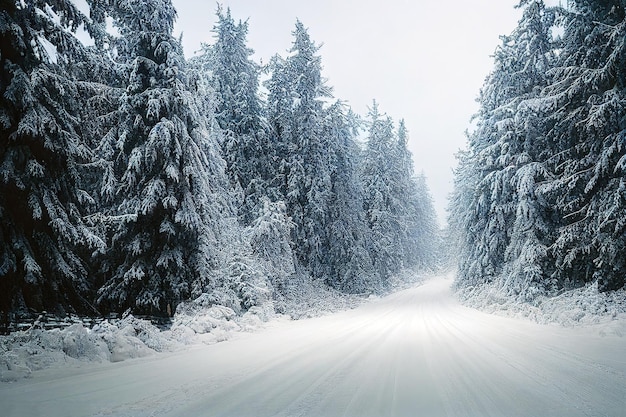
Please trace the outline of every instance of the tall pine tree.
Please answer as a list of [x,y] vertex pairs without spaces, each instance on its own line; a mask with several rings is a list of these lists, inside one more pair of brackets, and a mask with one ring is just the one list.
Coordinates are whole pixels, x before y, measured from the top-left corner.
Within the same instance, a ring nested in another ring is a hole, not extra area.
[[132,308],[137,312],[163,314],[173,311],[180,301],[214,286],[210,281],[219,262],[219,242],[224,229],[223,218],[231,214],[223,160],[214,137],[209,134],[204,117],[198,112],[198,104],[189,86],[181,45],[171,34],[176,14],[170,0],[124,0],[116,3],[113,14],[119,26],[125,49],[132,56],[130,80],[120,104],[119,123],[113,133],[117,148],[114,160],[115,179],[107,183],[116,187],[111,194],[117,205],[117,222],[105,264],[103,285],[99,292],[99,302],[109,310]]
[[408,133],[404,120],[400,120],[398,128],[395,148],[392,152],[396,161],[393,168],[394,186],[393,192],[399,197],[398,214],[401,220],[400,229],[401,246],[403,250],[403,266],[407,268],[434,269],[438,263],[436,251],[440,244],[437,220],[431,196],[426,183],[426,179],[423,175],[415,176],[413,160],[411,153],[408,149]]
[[80,188],[78,163],[90,161],[90,154],[82,139],[82,127],[76,115],[80,113],[79,87],[70,70],[72,65],[83,61],[85,50],[73,34],[81,24],[91,29],[90,20],[79,11],[71,1],[22,1],[2,0],[0,10],[0,137],[0,290],[1,310],[5,312],[25,308],[94,313],[90,303],[91,284],[86,260],[92,250],[102,249],[103,244],[83,222],[84,208],[92,199],[86,191]]
[[211,109],[223,133],[221,141],[223,156],[227,163],[227,172],[233,185],[242,195],[239,213],[245,224],[249,224],[258,214],[263,205],[260,201],[267,193],[266,181],[270,176],[271,168],[267,156],[268,148],[268,132],[263,114],[264,110],[259,95],[259,75],[262,68],[251,59],[253,51],[247,47],[246,40],[248,29],[247,22],[235,22],[229,8],[225,11],[218,5],[217,22],[214,28],[215,44],[203,46],[203,53],[191,60],[192,66],[210,87],[210,93],[214,98],[211,102],[215,108]]
[[270,108],[269,115],[270,125],[274,127],[273,157],[278,164],[278,173],[273,181],[285,200],[288,214],[294,222],[293,240],[297,258],[313,275],[320,278],[328,276],[329,272],[325,257],[328,228],[328,205],[331,194],[331,170],[328,149],[328,139],[323,131],[324,111],[323,100],[330,97],[330,92],[321,76],[321,59],[317,54],[319,47],[312,42],[307,31],[299,20],[293,33],[294,40],[290,55],[284,60],[276,57],[273,61],[273,74],[268,83]]
[[[507,293],[529,300],[538,294],[596,281],[601,291],[624,287],[624,254],[626,250],[624,213],[625,120],[624,111],[625,14],[623,1],[594,2],[583,0],[569,2],[567,8],[545,8],[542,2],[525,0],[519,4],[524,7],[524,15],[517,28],[496,54],[496,68],[486,83],[481,99],[478,128],[470,138],[470,145],[461,162],[453,208],[464,237],[462,246],[467,257],[460,266],[459,284],[470,285],[495,279]],[[551,35],[558,24],[563,28],[562,36],[555,39]]]
[[360,122],[355,115],[345,109],[340,101],[327,108],[324,125],[325,134],[328,138],[331,172],[330,176],[331,188],[331,196],[328,206],[327,242],[326,259],[329,269],[326,283],[333,287],[350,293],[364,293],[380,287],[379,276],[373,268],[371,256],[371,236],[363,209],[363,187],[360,176],[359,165],[361,158],[361,150],[356,140]]
[[549,138],[559,151],[552,164],[553,179],[548,186],[551,204],[555,206],[563,226],[554,245],[558,269],[556,276],[559,282],[576,284],[597,280],[602,291],[624,286],[626,266],[625,211],[624,175],[626,148],[624,139],[626,135],[626,73],[624,65],[626,61],[626,17],[624,1],[601,1],[576,0],[569,3],[569,9],[564,12],[564,26],[563,45],[555,75],[555,81],[545,93],[545,102],[550,104],[552,111],[547,119]]
[[460,165],[458,176],[474,176],[463,180],[474,185],[470,187],[457,183],[460,188],[452,200],[453,210],[458,218],[451,221],[462,234],[459,282],[462,286],[497,280],[506,290],[524,297],[530,297],[542,289],[545,275],[550,275],[548,246],[550,241],[550,210],[539,186],[549,175],[545,164],[548,142],[542,133],[543,125],[542,109],[536,105],[542,89],[550,83],[550,69],[554,64],[556,47],[551,34],[555,19],[554,11],[545,9],[543,1],[522,1],[519,6],[524,8],[522,19],[510,36],[502,37],[502,45],[496,50],[494,70],[487,79],[481,92],[477,126],[469,138],[469,149]]
[[401,243],[401,236],[402,230],[399,210],[400,206],[397,193],[394,192],[395,178],[392,171],[397,167],[394,152],[396,148],[396,140],[392,118],[379,113],[378,105],[375,101],[369,113],[369,126],[366,147],[363,158],[361,175],[364,189],[364,208],[369,227],[372,233],[372,257],[375,269],[381,278],[383,283],[387,282],[392,275],[402,269],[404,261],[403,256],[404,247]]

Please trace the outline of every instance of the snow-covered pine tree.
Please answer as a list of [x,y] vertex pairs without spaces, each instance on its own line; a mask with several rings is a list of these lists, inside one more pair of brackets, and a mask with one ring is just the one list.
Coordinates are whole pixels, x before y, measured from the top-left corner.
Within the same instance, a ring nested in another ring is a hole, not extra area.
[[330,89],[321,76],[321,60],[318,54],[319,47],[313,43],[302,23],[298,21],[295,28],[293,45],[288,58],[274,57],[270,65],[273,74],[266,84],[268,91],[268,121],[272,130],[271,157],[275,170],[269,189],[272,198],[285,200],[288,214],[294,224],[292,235],[293,249],[299,265],[315,279],[321,279],[331,286],[346,292],[365,292],[381,288],[379,275],[372,267],[370,234],[362,208],[363,193],[359,173],[360,150],[355,140],[360,122],[340,101],[332,102]]
[[568,8],[564,13],[564,35],[554,82],[544,93],[544,102],[551,105],[549,138],[559,151],[552,160],[553,181],[546,187],[559,217],[563,219],[563,226],[554,247],[558,268],[556,276],[560,285],[576,285],[596,279],[602,291],[624,287],[626,272],[626,205],[625,201],[626,133],[626,14],[624,1],[603,1],[575,0],[568,3]]
[[[109,193],[113,192],[114,187],[106,181],[114,179],[112,166],[115,149],[115,138],[110,137],[108,141],[101,140],[118,124],[117,111],[129,74],[129,65],[120,64],[116,46],[118,39],[107,32],[107,23],[112,5],[111,0],[86,0],[89,5],[91,26],[90,34],[95,44],[85,47],[84,59],[71,62],[71,71],[79,81],[77,85],[81,104],[78,114],[82,128],[82,139],[92,151],[91,160],[80,166],[82,186],[93,197],[91,213],[85,220],[106,240],[106,223],[101,222],[104,216],[110,212],[111,207],[106,201],[111,199],[109,194],[103,192],[103,186]],[[97,270],[97,256],[92,262]]]
[[415,196],[411,201],[412,206],[411,212],[415,221],[415,235],[417,248],[415,252],[417,256],[410,264],[414,269],[428,271],[432,271],[437,269],[450,260],[442,258],[449,255],[444,249],[443,234],[440,228],[435,210],[431,192],[427,184],[425,175],[421,174],[414,177],[415,185]]
[[325,135],[328,139],[331,170],[331,197],[328,203],[328,246],[326,258],[329,269],[329,274],[326,280],[328,285],[349,293],[366,293],[381,287],[380,277],[374,270],[370,254],[372,241],[363,210],[363,189],[359,172],[359,163],[361,159],[361,149],[355,139],[361,124],[354,114],[347,110],[340,101],[327,108],[325,120]]
[[403,250],[403,267],[411,269],[421,268],[429,270],[437,266],[436,251],[439,246],[439,233],[435,211],[425,177],[415,175],[413,159],[411,153],[408,149],[408,133],[404,120],[400,120],[397,131],[396,140],[392,158],[395,162],[392,169],[393,192],[396,196],[398,203],[396,210],[400,221],[400,232],[401,246]]
[[185,63],[180,43],[171,35],[176,14],[170,0],[119,0],[112,11],[127,50],[133,57],[129,84],[119,106],[119,125],[112,134],[116,141],[114,196],[117,203],[117,223],[105,264],[103,285],[99,292],[99,303],[108,309],[117,311],[130,308],[137,312],[163,314],[174,309],[181,300],[216,286],[211,280],[220,258],[219,250],[225,217],[231,215],[224,162],[220,155],[219,145],[209,132],[187,79]]
[[265,81],[264,85],[268,91],[266,107],[270,136],[268,155],[271,169],[268,185],[268,194],[273,201],[285,200],[287,177],[289,171],[290,143],[292,135],[292,122],[293,102],[291,82],[287,62],[280,55],[276,54],[271,59],[268,65],[271,75],[269,79]]
[[94,313],[90,301],[92,288],[85,260],[93,249],[103,249],[103,243],[83,223],[84,207],[92,200],[88,193],[80,188],[78,164],[89,160],[90,154],[81,137],[82,127],[78,116],[81,107],[76,80],[71,76],[70,68],[84,59],[84,49],[73,33],[81,25],[91,29],[91,21],[76,8],[73,2],[64,0],[49,1],[41,0],[22,1],[2,0],[0,4],[0,132],[0,311],[26,309]]
[[328,207],[331,197],[331,171],[328,139],[323,128],[323,99],[330,97],[330,92],[321,76],[321,58],[317,53],[319,49],[310,38],[307,30],[299,20],[293,33],[294,41],[290,55],[286,60],[289,70],[292,89],[292,136],[290,142],[289,172],[287,178],[286,201],[289,213],[296,225],[294,232],[294,242],[298,258],[316,278],[327,278],[330,273],[326,257],[328,249]]
[[295,225],[287,215],[284,202],[271,202],[268,198],[264,198],[261,215],[256,218],[250,229],[250,244],[254,253],[261,262],[268,277],[277,294],[283,294],[291,279],[296,274],[295,259],[291,246],[291,232]]
[[470,242],[478,242],[484,228],[482,211],[485,210],[484,204],[476,205],[475,197],[480,181],[480,170],[475,162],[476,158],[471,147],[456,154],[457,166],[454,171],[454,187],[449,199],[448,208],[448,236],[450,247],[454,249],[456,261],[451,264],[456,266],[458,271],[455,285],[459,287],[472,287],[489,282],[489,277],[485,277],[481,272],[483,265],[474,258],[474,253],[475,246]]
[[[490,237],[488,219],[494,203],[508,207],[507,213],[512,214],[504,229],[509,240],[504,256],[495,265],[504,265],[495,275],[501,275],[504,290],[528,299],[536,293],[596,281],[601,291],[623,287],[626,249],[625,228],[624,168],[626,159],[624,74],[626,13],[622,1],[597,2],[586,0],[568,2],[568,8],[545,9],[540,1],[523,1],[524,17],[510,39],[515,40],[505,50],[512,64],[499,85],[486,82],[478,127],[460,171],[480,190],[469,198],[473,188],[462,184],[464,192],[456,194],[454,208],[466,231],[465,247],[470,243],[483,251],[468,248],[470,261],[461,266],[461,282],[475,283],[472,273],[482,274],[494,255],[501,256],[503,252],[485,245],[484,236]],[[508,171],[504,183],[512,188],[509,192],[495,194],[488,176]],[[550,32],[556,23],[563,27],[561,39],[553,39]],[[511,109],[511,119],[493,118],[503,109]],[[491,89],[497,98],[511,94],[504,100],[483,101]],[[499,53],[492,81],[504,61]],[[486,167],[493,167],[493,173],[484,174]],[[493,135],[497,130],[507,133]]]
[[191,60],[191,65],[212,89],[215,117],[223,133],[221,141],[223,156],[227,164],[227,171],[233,186],[241,191],[243,199],[240,204],[240,218],[248,225],[259,213],[260,199],[267,194],[265,181],[270,177],[271,167],[267,157],[268,147],[268,134],[263,115],[263,109],[259,94],[259,75],[262,68],[251,59],[253,51],[247,47],[246,39],[248,30],[248,21],[235,23],[229,7],[225,12],[218,4],[217,15],[217,22],[214,28],[215,40],[213,45],[203,45],[203,54]]
[[551,36],[559,10],[544,7],[543,1],[530,0],[521,3],[524,8],[522,18],[510,38],[512,55],[509,59],[515,69],[508,74],[510,86],[517,86],[516,97],[511,102],[515,110],[513,121],[507,134],[501,137],[500,167],[507,172],[505,179],[511,187],[512,192],[510,209],[514,210],[512,223],[508,234],[510,239],[504,258],[506,265],[502,273],[502,287],[511,294],[529,300],[536,295],[554,289],[550,277],[554,271],[554,261],[548,248],[554,241],[555,231],[559,226],[552,216],[552,208],[546,199],[542,185],[550,176],[546,163],[553,153],[553,149],[545,134],[545,108],[536,104],[544,88],[552,82],[550,71],[554,65],[557,54],[558,42]]
[[402,244],[402,227],[399,210],[401,205],[397,194],[393,191],[395,186],[394,182],[397,178],[393,177],[393,171],[399,161],[394,160],[397,140],[391,118],[379,113],[378,104],[374,101],[368,115],[369,126],[361,169],[361,174],[364,190],[364,208],[367,221],[372,234],[372,256],[374,267],[385,285],[392,275],[402,269],[404,265],[404,253],[405,249]]
[[537,108],[537,98],[549,81],[549,70],[554,63],[555,47],[551,32],[555,19],[554,10],[546,10],[542,1],[528,0],[519,3],[524,9],[522,18],[510,36],[502,37],[502,44],[496,51],[494,69],[485,82],[479,100],[481,106],[477,117],[477,128],[470,135],[468,152],[463,154],[457,174],[463,180],[456,183],[458,188],[451,203],[452,211],[457,218],[452,220],[457,232],[461,233],[462,256],[457,281],[460,286],[470,286],[502,278],[505,290],[527,297],[541,290],[543,278],[551,272],[543,269],[547,265],[549,237],[548,228],[549,208],[542,198],[537,184],[546,179],[547,173],[544,163],[548,144],[542,131],[541,109]]
[[306,29],[298,20],[293,34],[294,39],[290,54],[286,59],[275,58],[272,65],[273,73],[268,83],[269,95],[269,121],[274,130],[273,157],[278,164],[278,172],[273,183],[277,185],[286,202],[288,214],[295,224],[293,239],[297,259],[312,275],[319,278],[329,277],[329,267],[325,256],[328,249],[328,205],[331,195],[331,171],[328,139],[325,135],[324,126],[324,111],[323,100],[330,97],[330,90],[325,84],[321,74],[321,60],[317,53],[320,48],[312,42]]

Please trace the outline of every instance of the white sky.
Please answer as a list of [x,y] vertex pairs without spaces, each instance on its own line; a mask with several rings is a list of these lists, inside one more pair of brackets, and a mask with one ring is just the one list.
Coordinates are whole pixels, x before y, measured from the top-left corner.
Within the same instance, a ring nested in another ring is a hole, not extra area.
[[[291,45],[296,18],[300,19],[309,30],[310,37],[318,44],[323,44],[320,54],[322,58],[323,72],[336,97],[348,102],[357,113],[365,115],[374,98],[378,101],[381,109],[396,121],[404,117],[410,135],[409,145],[414,157],[416,172],[425,172],[441,225],[445,224],[447,198],[452,189],[452,170],[456,163],[454,154],[466,145],[464,131],[470,127],[470,119],[477,109],[476,99],[483,82],[492,67],[492,55],[499,42],[499,35],[511,33],[521,15],[521,10],[513,8],[519,0],[456,0],[442,1],[396,0],[222,0],[223,7],[230,7],[234,19],[249,20],[248,46],[256,51],[255,60],[267,62],[276,52],[284,56]],[[188,57],[198,50],[202,42],[212,44],[214,40],[211,30],[215,22],[216,1],[172,0],[179,14],[175,35],[183,33],[183,44]]]

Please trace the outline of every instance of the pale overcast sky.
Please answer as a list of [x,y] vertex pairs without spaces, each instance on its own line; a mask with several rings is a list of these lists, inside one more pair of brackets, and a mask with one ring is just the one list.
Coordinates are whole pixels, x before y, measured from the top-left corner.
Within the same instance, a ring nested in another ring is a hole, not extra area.
[[[409,145],[414,157],[416,172],[425,172],[441,225],[445,223],[447,198],[452,189],[452,170],[456,163],[454,154],[466,145],[464,131],[470,127],[470,119],[477,109],[476,99],[483,82],[492,67],[492,55],[502,34],[510,34],[521,16],[521,10],[513,8],[519,0],[472,0],[442,1],[396,0],[224,0],[220,4],[230,8],[234,19],[249,20],[248,46],[256,51],[255,60],[267,62],[276,52],[284,56],[291,45],[296,18],[300,19],[315,42],[323,45],[319,53],[322,58],[323,72],[336,97],[348,102],[357,113],[365,115],[374,98],[379,102],[380,109],[397,121],[404,117],[410,136]],[[216,2],[191,0],[172,0],[179,14],[175,35],[183,33],[183,44],[188,57],[198,50],[202,42],[212,44],[214,40],[211,30],[215,22]]]

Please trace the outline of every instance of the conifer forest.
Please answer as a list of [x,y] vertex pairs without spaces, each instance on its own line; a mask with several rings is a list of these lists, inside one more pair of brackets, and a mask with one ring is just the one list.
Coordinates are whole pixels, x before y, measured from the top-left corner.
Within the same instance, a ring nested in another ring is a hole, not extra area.
[[[248,22],[235,21],[227,8],[217,7],[217,22],[211,30],[215,42],[188,60],[172,32],[177,13],[170,0],[90,0],[88,14],[81,11],[69,0],[2,0],[0,27],[1,50],[0,119],[0,309],[5,317],[36,312],[98,316],[126,311],[153,316],[171,316],[180,302],[199,298],[240,311],[287,296],[311,280],[341,292],[359,294],[384,293],[391,276],[407,269],[432,269],[436,266],[439,233],[432,201],[423,176],[416,176],[411,155],[407,148],[408,133],[402,121],[396,123],[373,102],[368,115],[359,116],[332,94],[332,88],[321,75],[322,61],[318,46],[300,21],[295,22],[292,47],[287,56],[277,55],[264,67],[252,60],[247,41]],[[78,38],[86,30],[90,43]]]
[[[626,0],[535,0],[419,2],[400,0],[225,0],[210,6],[193,0],[0,0],[0,414],[4,417],[105,417],[416,417],[575,417],[626,416]],[[252,49],[274,48],[279,19],[303,13],[286,24],[285,46],[260,53]],[[470,76],[477,73],[472,111],[463,116]],[[506,26],[509,34],[493,37],[482,68],[483,38]],[[458,150],[451,149],[459,119]],[[182,43],[190,31],[195,41]]]
[[1,1],[0,162],[0,309],[6,323],[11,316],[43,311],[98,316],[126,311],[153,316],[171,316],[180,302],[199,298],[240,311],[288,296],[311,281],[344,293],[359,294],[385,293],[393,276],[404,270],[434,270],[445,256],[458,259],[457,289],[495,288],[522,302],[596,282],[600,293],[624,288],[626,272],[626,209],[625,14],[623,1],[571,1],[565,6],[547,6],[540,0],[521,0],[522,19],[495,51],[493,69],[485,80],[466,149],[459,152],[446,234],[440,232],[425,177],[417,174],[407,144],[409,134],[402,120],[395,122],[373,101],[366,116],[355,114],[334,92],[322,73],[322,56],[303,23],[295,21],[290,52],[263,65],[254,61],[247,43],[248,22],[236,21],[228,8],[217,7],[212,43],[188,59],[172,31],[177,14],[170,0],[89,0],[87,13],[68,0]]
[[494,56],[494,68],[486,79],[479,97],[480,110],[475,117],[476,129],[468,136],[468,148],[459,155],[455,190],[450,203],[450,223],[458,237],[459,273],[456,284],[461,287],[494,287],[521,301],[531,302],[538,296],[579,287],[594,282],[601,293],[623,288],[626,281],[626,4],[622,1],[569,1],[566,7],[546,7],[542,1],[525,0],[519,3],[524,15],[509,36],[503,36]]

